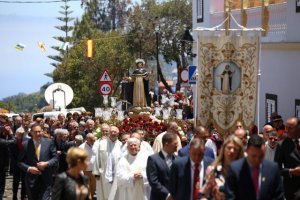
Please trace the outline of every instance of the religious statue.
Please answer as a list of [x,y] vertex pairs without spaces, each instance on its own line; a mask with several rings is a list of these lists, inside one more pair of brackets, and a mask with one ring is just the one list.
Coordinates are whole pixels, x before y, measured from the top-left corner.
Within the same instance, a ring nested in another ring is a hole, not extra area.
[[228,65],[225,65],[225,68],[223,72],[219,75],[221,79],[221,91],[225,94],[229,94],[231,92],[232,88],[232,77],[235,72],[235,70],[231,71],[230,69],[230,65],[226,64]]
[[137,59],[136,62],[136,68],[133,72],[129,78],[126,78],[133,83],[132,90],[130,91],[133,91],[132,99],[132,103],[133,107],[138,108],[136,107],[144,108],[150,106],[150,102],[149,85],[148,75],[149,75],[146,69],[144,68],[145,62],[143,59]]

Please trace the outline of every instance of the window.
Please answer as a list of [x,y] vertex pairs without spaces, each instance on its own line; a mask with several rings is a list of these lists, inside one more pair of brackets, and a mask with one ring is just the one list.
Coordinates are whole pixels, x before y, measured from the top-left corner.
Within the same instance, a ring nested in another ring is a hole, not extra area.
[[295,99],[295,117],[299,118],[300,120],[300,99]]
[[266,97],[265,105],[266,113],[265,111],[266,115],[266,123],[270,122],[271,120],[271,115],[273,112],[277,112],[277,95],[273,94],[268,94],[267,92]]
[[203,4],[203,0],[197,0],[197,23],[203,22],[204,21],[203,18],[203,12],[204,8],[203,10],[204,5]]
[[296,0],[296,12],[300,12],[300,0]]

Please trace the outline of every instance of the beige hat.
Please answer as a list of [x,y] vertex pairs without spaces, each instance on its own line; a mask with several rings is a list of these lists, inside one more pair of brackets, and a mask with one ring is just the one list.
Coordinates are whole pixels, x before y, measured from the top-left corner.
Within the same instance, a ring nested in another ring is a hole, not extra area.
[[140,59],[136,59],[135,63],[138,64],[139,63],[143,63],[141,64],[145,65],[145,61],[144,60],[139,58]]

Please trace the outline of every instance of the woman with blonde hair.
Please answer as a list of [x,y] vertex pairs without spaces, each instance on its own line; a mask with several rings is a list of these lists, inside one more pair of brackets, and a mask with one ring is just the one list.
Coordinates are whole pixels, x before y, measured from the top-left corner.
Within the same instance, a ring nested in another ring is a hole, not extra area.
[[86,151],[77,147],[73,147],[68,150],[66,159],[69,167],[67,171],[60,174],[56,177],[52,193],[52,200],[66,200],[64,199],[73,200],[88,200],[88,178],[83,175],[82,171],[86,170],[88,163],[88,155]]
[[206,179],[207,181],[204,187],[202,187],[201,193],[201,197],[203,197],[199,199],[207,199],[207,197],[211,197],[216,200],[225,200],[225,196],[223,192],[224,190],[225,178],[229,166],[232,162],[241,158],[244,157],[243,144],[241,140],[237,137],[233,135],[230,135],[225,141],[220,151],[219,155],[213,163],[209,166],[208,167],[206,171]]

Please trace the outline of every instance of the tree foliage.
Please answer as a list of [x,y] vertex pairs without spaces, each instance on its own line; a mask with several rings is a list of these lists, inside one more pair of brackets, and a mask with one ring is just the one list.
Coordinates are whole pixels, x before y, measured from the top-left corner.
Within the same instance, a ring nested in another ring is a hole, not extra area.
[[112,83],[114,91],[117,91],[118,85],[128,70],[128,67],[134,65],[134,59],[132,55],[127,52],[129,52],[126,45],[126,41],[127,37],[125,37],[118,32],[102,33],[104,32],[97,32],[93,34],[94,48],[94,56],[91,58],[87,58],[85,54],[86,48],[85,40],[81,40],[70,50],[68,58],[66,58],[60,67],[55,69],[54,74],[54,82],[63,82],[71,86],[74,92],[74,98],[71,107],[76,107],[83,106],[89,109],[93,109],[93,108],[101,105],[102,101],[100,96],[98,93],[98,88],[99,84],[98,79],[106,67],[111,74],[113,81]]
[[[135,5],[129,16],[130,32],[139,35],[139,31],[143,33],[143,55],[146,60],[153,58],[156,53],[156,39],[158,39],[159,49],[159,54],[163,55],[164,60],[168,63],[175,60],[179,72],[179,68],[186,65],[185,60],[183,44],[184,44],[183,37],[185,29],[192,26],[192,6],[190,2],[186,0],[176,0],[163,2],[159,4],[154,0],[145,0],[139,5]],[[161,81],[165,84],[166,88],[170,90],[167,86],[163,74],[164,69],[158,65],[158,71]],[[139,37],[137,37],[132,41],[130,41],[131,46],[131,50],[135,50],[135,54],[138,47],[138,41]],[[180,80],[179,76],[177,80]]]
[[[73,34],[74,45],[70,50],[68,56],[64,58],[60,66],[55,69],[53,75],[54,82],[63,82],[71,86],[74,92],[74,98],[71,107],[85,106],[88,110],[101,105],[102,101],[98,93],[98,78],[106,67],[113,76],[113,88],[116,93],[119,83],[126,74],[129,68],[134,65],[134,59],[138,57],[142,47],[142,58],[147,60],[155,58],[156,52],[156,42],[157,36],[159,41],[159,52],[163,57],[166,62],[176,61],[178,67],[183,66],[182,60],[182,38],[186,27],[191,27],[192,18],[191,16],[192,10],[191,3],[186,0],[178,0],[167,2],[158,3],[154,0],[144,0],[140,4],[136,4],[129,9],[126,1],[121,2],[116,0],[106,1],[106,5],[101,1],[93,0],[85,3],[85,12],[81,20],[76,21]],[[89,59],[85,57],[86,46],[85,41],[91,38],[94,42],[94,57]],[[159,72],[161,80],[166,83],[163,74],[163,68],[161,69],[159,64]],[[159,26],[160,28],[159,33],[154,30]],[[111,10],[113,3],[116,10]],[[122,8],[116,5],[122,5]]]
[[[73,46],[65,52],[57,46],[51,47],[58,51],[58,55],[48,56],[55,61],[52,65],[56,67],[52,74],[48,73],[47,76],[53,76],[53,81],[66,83],[72,87],[74,92],[74,98],[70,107],[76,107],[83,106],[90,110],[101,105],[102,100],[98,92],[98,78],[106,67],[111,74],[113,79],[113,87],[115,94],[118,94],[118,86],[123,76],[127,75],[129,68],[134,67],[134,60],[139,57],[140,50],[142,53],[142,58],[146,60],[153,60],[156,56],[156,39],[158,35],[159,53],[167,63],[175,61],[179,71],[179,67],[186,65],[185,58],[185,49],[187,44],[183,40],[183,36],[185,31],[192,26],[192,6],[189,0],[175,0],[158,2],[155,0],[143,0],[139,3],[132,5],[129,0],[109,0],[103,1],[95,0],[85,1],[84,7],[85,9],[83,16],[75,21],[72,37],[69,33],[73,28],[70,8],[67,4],[68,0],[64,0],[65,5],[61,7],[62,11],[58,12],[63,15],[57,18],[63,25],[54,27],[64,32],[62,36],[53,37],[62,42],[70,42]],[[48,84],[42,86],[41,91],[30,95],[21,94],[4,99],[3,105],[12,108],[17,112],[30,112],[46,105],[44,98],[44,91]],[[93,39],[94,43],[94,57],[89,59],[85,57],[87,39]],[[160,78],[164,83],[164,66],[158,65]],[[159,32],[155,31],[156,26],[160,28]]]
[[77,19],[75,22],[73,34],[73,42],[75,43],[83,38],[92,38],[92,36],[96,31],[97,33],[97,28],[96,30],[93,26],[93,22],[90,17],[86,12],[82,17],[82,19],[81,20]]
[[[64,4],[64,6],[61,6],[62,9],[63,10],[58,12],[63,16],[61,17],[57,17],[58,20],[64,23],[62,24],[64,25],[56,26],[55,27],[55,28],[64,32],[64,35],[62,36],[54,36],[53,38],[61,42],[61,43],[70,42],[71,42],[71,38],[69,33],[73,30],[73,26],[70,25],[70,23],[75,19],[69,16],[74,11],[70,11],[70,6],[67,4],[69,0],[63,0]],[[67,53],[68,49],[68,47],[66,50],[62,49],[58,46],[52,46],[51,48],[55,49],[60,54],[56,55],[52,55],[48,56],[48,57],[56,62],[50,64],[53,65],[51,66],[58,67],[63,60],[66,53]],[[50,73],[44,75],[48,76],[52,76],[52,74],[48,74]]]
[[[186,67],[187,63],[185,61],[185,46],[186,41],[183,41],[184,31],[188,28],[192,27],[192,6],[190,2],[185,0],[174,0],[172,1],[164,2],[161,7],[160,14],[160,18],[161,18],[160,22],[162,31],[161,51],[166,61],[166,62],[170,63],[171,61],[175,61],[177,65],[177,71],[180,72],[180,68]],[[177,89],[180,89],[180,75],[178,72],[177,81],[178,79]]]
[[49,82],[41,87],[39,92],[36,92],[31,94],[19,93],[19,94],[4,98],[2,104],[4,106],[3,108],[10,110],[10,112],[20,113],[23,112],[36,112],[41,108],[47,105],[47,102],[45,101],[44,94],[45,90],[50,84]]
[[91,0],[87,2],[85,2],[85,14],[83,15],[88,15],[92,22],[92,27],[97,30],[100,30],[104,32],[119,30],[124,29],[124,28],[126,24],[127,15],[131,4],[131,0],[105,0],[101,1],[97,0]]

